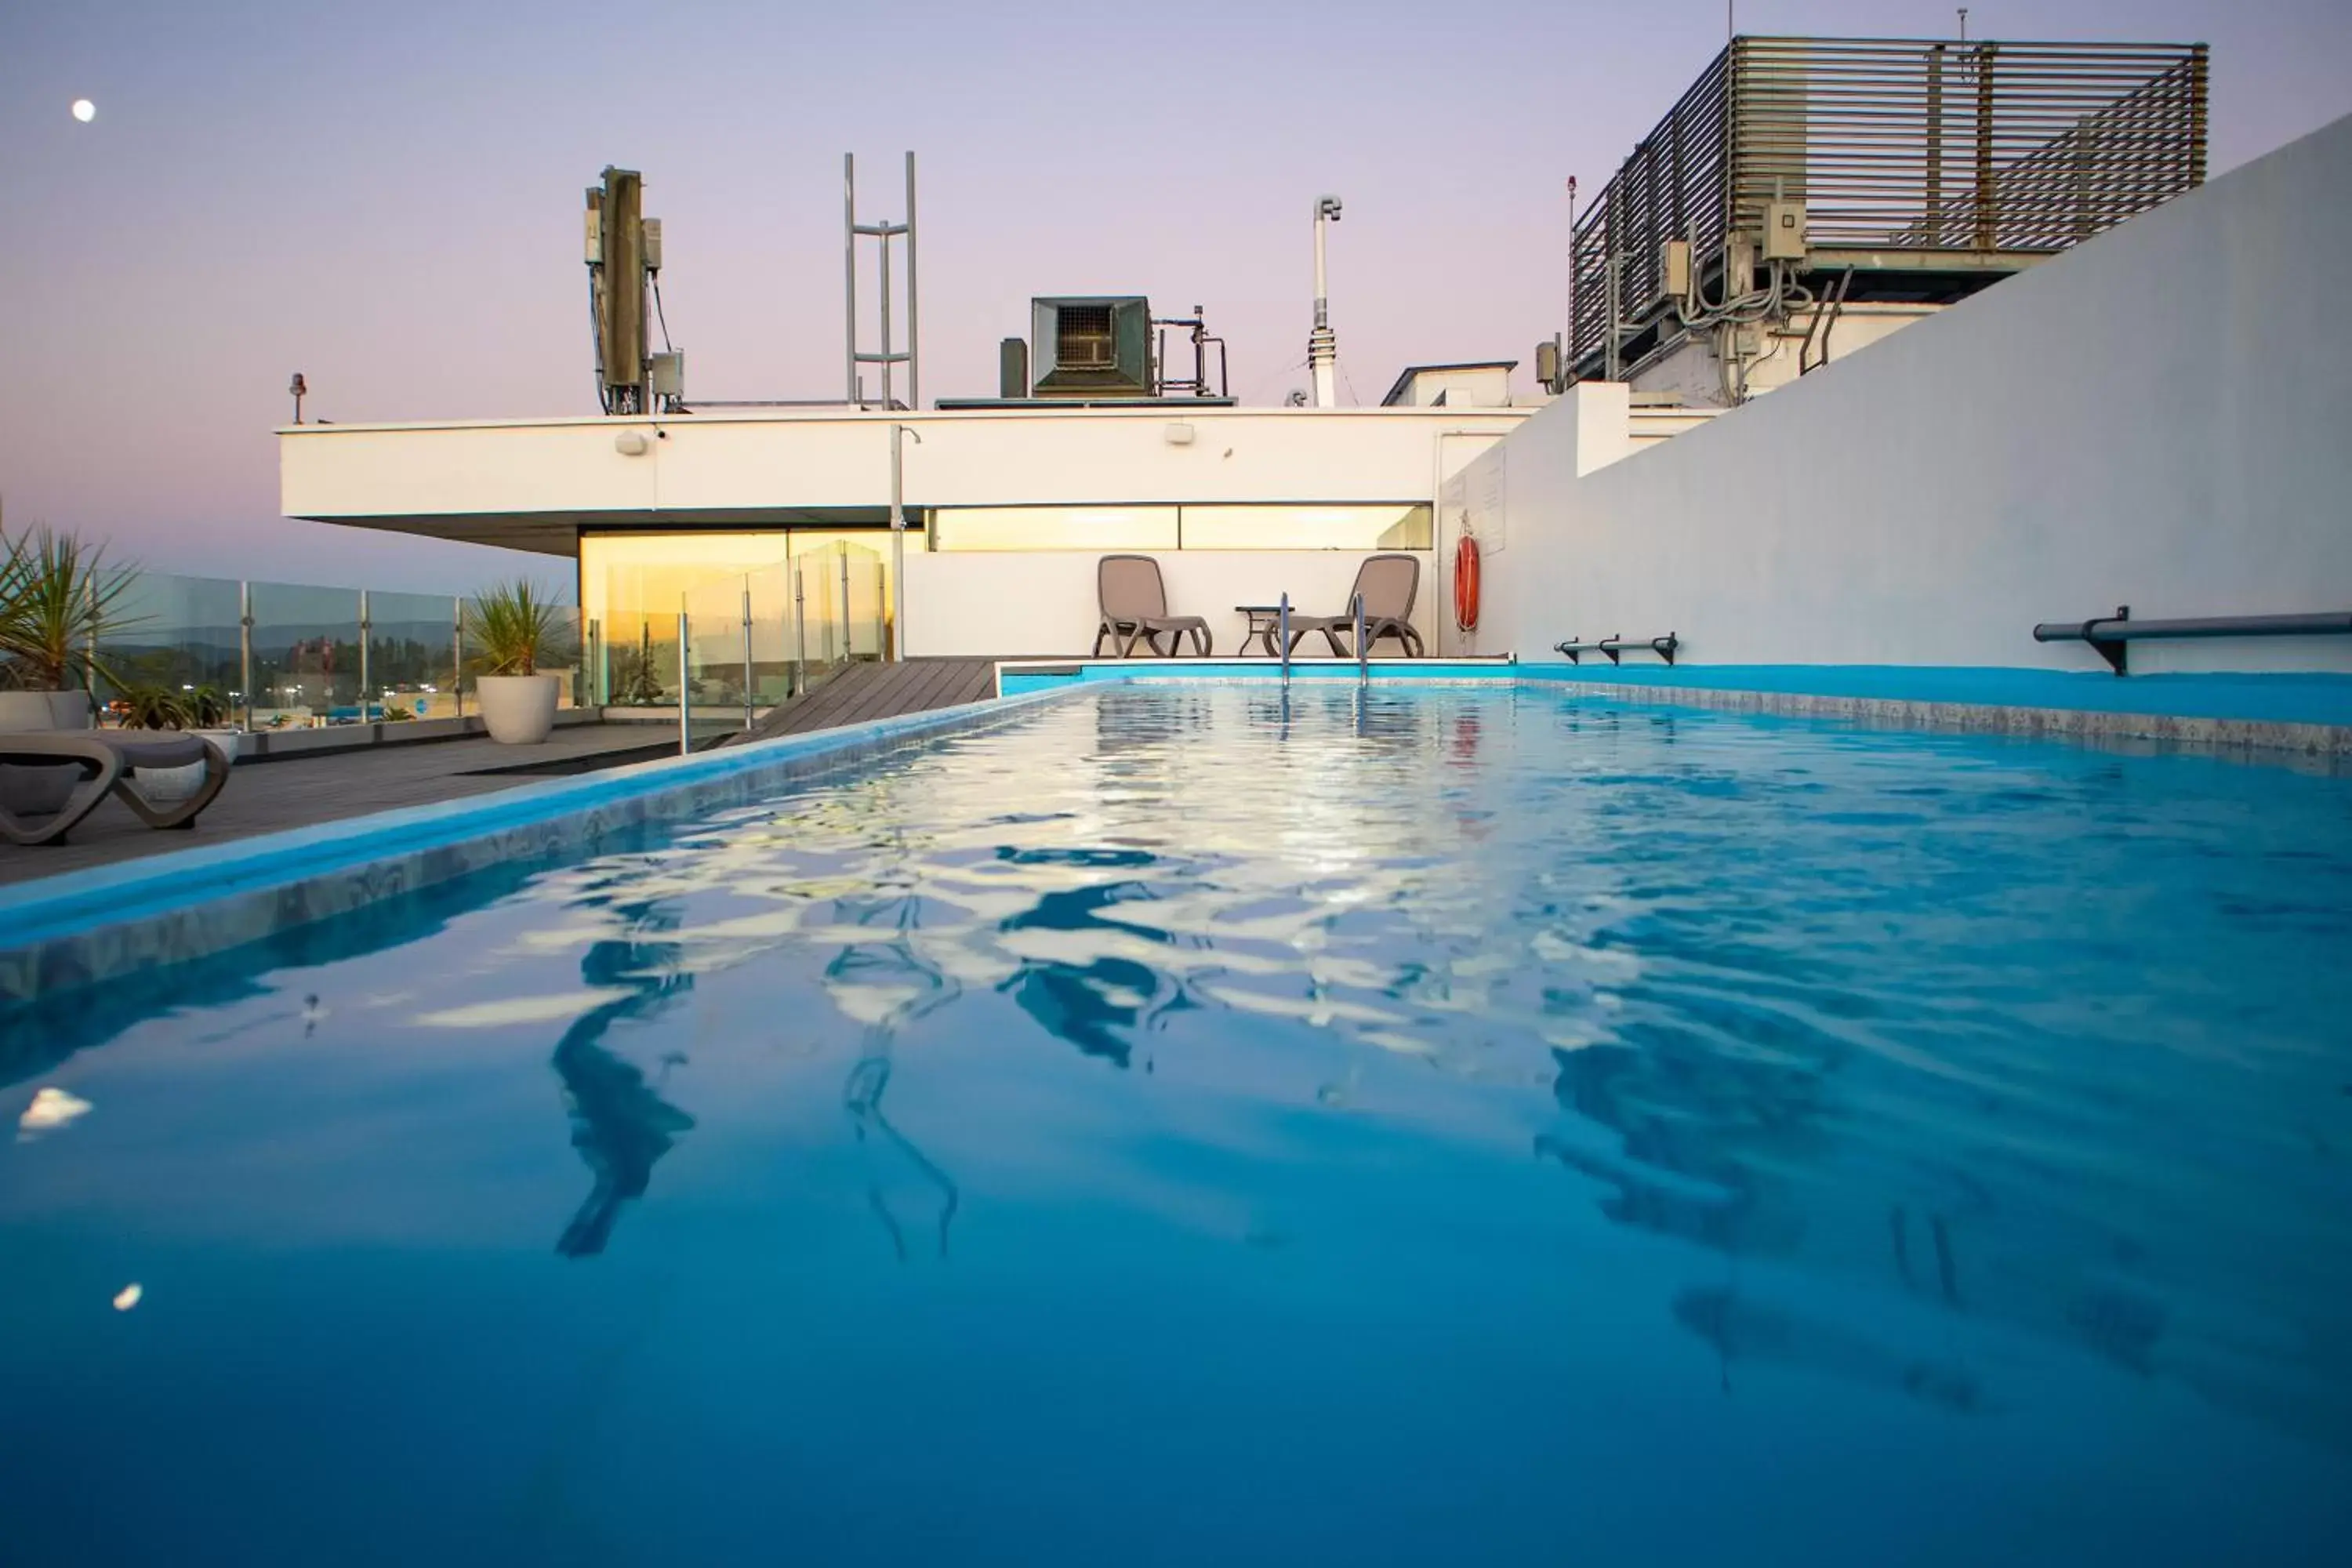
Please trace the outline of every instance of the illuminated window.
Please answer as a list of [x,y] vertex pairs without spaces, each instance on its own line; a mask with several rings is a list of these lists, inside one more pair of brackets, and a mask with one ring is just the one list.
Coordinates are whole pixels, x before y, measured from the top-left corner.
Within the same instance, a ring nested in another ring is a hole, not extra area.
[[1366,505],[1187,505],[1181,508],[1180,545],[1184,550],[1426,550],[1433,547],[1432,512],[1430,506],[1401,504]]
[[1178,508],[1171,506],[1145,507],[1007,507],[938,508],[931,513],[931,548],[938,551],[1142,551],[1176,549],[1179,543]]

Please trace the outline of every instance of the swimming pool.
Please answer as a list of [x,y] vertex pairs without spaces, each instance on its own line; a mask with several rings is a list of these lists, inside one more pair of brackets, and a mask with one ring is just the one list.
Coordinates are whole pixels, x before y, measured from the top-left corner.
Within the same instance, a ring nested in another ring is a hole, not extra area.
[[0,1108],[24,1126],[0,1151],[0,1489],[6,1562],[1564,1563],[1934,1563],[2313,1560],[2352,1522],[2352,779],[2232,761],[1622,705],[1544,686],[1421,689],[1106,687],[586,857],[518,866],[9,1020]]

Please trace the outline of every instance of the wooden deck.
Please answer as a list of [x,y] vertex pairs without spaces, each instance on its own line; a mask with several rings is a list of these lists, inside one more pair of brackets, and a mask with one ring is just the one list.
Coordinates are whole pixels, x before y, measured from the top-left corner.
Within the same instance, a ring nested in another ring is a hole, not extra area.
[[773,710],[737,741],[762,740],[939,709],[987,699],[995,695],[993,658],[913,658],[900,664],[853,663],[803,698]]
[[[415,743],[237,763],[227,787],[189,832],[150,830],[117,801],[102,805],[63,845],[36,847],[0,845],[0,886],[83,870],[131,859],[379,812],[491,793],[547,777],[673,754],[677,734],[675,724],[623,722],[563,727],[537,747],[501,746],[484,738]],[[821,730],[976,700],[994,695],[992,660],[940,658],[851,665],[803,698],[772,711],[740,739],[762,739]],[[730,722],[698,721],[698,744],[727,738]]]

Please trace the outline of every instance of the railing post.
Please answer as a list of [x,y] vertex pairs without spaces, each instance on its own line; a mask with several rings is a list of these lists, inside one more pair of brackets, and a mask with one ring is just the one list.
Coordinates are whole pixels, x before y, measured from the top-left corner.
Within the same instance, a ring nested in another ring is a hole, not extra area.
[[465,715],[462,681],[463,645],[463,597],[453,597],[453,656],[452,689],[455,715],[461,722]]
[[845,547],[840,555],[840,605],[843,659],[845,663],[855,658],[854,622],[851,605],[849,559]]
[[754,722],[753,656],[751,597],[747,574],[742,593],[741,617],[743,649],[742,670],[743,719],[744,729],[748,731]]
[[794,563],[792,567],[792,629],[794,649],[794,658],[787,687],[788,695],[803,694],[807,691],[804,595],[803,575]]
[[677,616],[679,747],[681,756],[689,755],[691,749],[690,710],[690,687],[688,681],[688,643],[689,625],[682,596],[681,608]]
[[370,699],[370,647],[372,627],[369,592],[363,588],[359,591],[359,647],[358,650],[359,721],[363,724],[368,721],[367,713]]
[[1290,678],[1290,598],[1286,590],[1280,597],[1278,604],[1278,622],[1281,665],[1281,678],[1286,692]]
[[240,650],[239,679],[243,707],[243,728],[250,731],[253,725],[253,681],[252,631],[254,624],[252,610],[251,587],[249,581],[240,580]]

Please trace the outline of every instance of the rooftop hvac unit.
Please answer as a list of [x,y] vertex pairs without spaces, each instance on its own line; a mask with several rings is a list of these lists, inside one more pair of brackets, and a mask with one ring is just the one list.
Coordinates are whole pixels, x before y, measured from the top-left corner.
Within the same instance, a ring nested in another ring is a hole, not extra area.
[[1151,318],[1147,298],[1130,297],[1033,298],[1032,351],[1036,371],[1032,395],[1037,397],[1147,397],[1152,395]]

